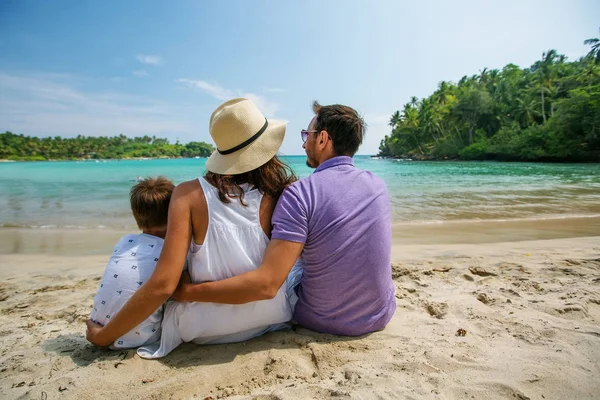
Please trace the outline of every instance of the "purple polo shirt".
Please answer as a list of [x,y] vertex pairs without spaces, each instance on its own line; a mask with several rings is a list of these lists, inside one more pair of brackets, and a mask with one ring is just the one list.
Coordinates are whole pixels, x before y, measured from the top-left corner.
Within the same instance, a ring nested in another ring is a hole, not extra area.
[[385,183],[370,172],[354,168],[353,158],[343,156],[330,159],[320,165],[311,176],[296,182],[284,191],[279,200],[272,218],[272,239],[277,239],[304,243],[303,258],[305,265],[304,275],[298,290],[299,300],[295,309],[294,318],[300,324],[310,329],[331,334],[355,336],[383,329],[392,317],[396,308],[394,287],[391,276],[391,220],[389,199]]

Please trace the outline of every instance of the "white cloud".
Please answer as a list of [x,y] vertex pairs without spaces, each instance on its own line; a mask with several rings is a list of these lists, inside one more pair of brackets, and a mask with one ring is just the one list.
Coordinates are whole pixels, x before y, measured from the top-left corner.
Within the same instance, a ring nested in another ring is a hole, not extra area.
[[204,81],[200,80],[178,79],[177,82],[185,84],[188,86],[200,89],[209,94],[217,99],[222,100],[227,100],[236,96],[235,92],[223,88],[216,83],[211,83]]
[[132,74],[138,77],[148,77],[149,75],[147,71],[143,70],[134,70],[136,71],[132,71]]
[[265,88],[264,90],[265,92],[274,93],[282,93],[286,92],[286,90],[282,88]]
[[77,83],[86,81],[80,77],[74,76],[70,78],[45,74],[10,74],[0,72],[0,131],[8,130],[17,133],[35,136],[74,136],[78,134],[89,136],[105,135],[110,136],[122,133],[128,135],[156,135],[190,137],[197,134],[197,124],[193,123],[194,111],[180,105],[176,107],[160,100],[117,92],[95,91],[86,91],[79,89]]
[[143,55],[141,54],[136,56],[136,59],[140,62],[144,64],[154,65],[156,66],[161,65],[165,62],[164,61],[160,56],[154,55]]
[[273,118],[278,110],[278,104],[273,102],[258,94],[223,88],[217,82],[209,82],[201,80],[179,79],[176,82],[182,83],[190,87],[199,89],[219,100],[225,101],[237,97],[242,97],[247,98],[254,102],[264,115],[269,118]]

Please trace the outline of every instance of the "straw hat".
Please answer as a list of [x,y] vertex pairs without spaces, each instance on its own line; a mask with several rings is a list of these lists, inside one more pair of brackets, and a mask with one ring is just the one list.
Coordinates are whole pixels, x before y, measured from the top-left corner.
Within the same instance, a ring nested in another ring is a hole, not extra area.
[[249,99],[237,98],[225,102],[218,107],[210,117],[209,130],[217,149],[209,158],[206,163],[207,170],[214,173],[225,175],[241,174],[255,169],[266,163],[276,154],[282,143],[285,134],[286,126],[285,122],[271,119],[267,120],[254,104]]

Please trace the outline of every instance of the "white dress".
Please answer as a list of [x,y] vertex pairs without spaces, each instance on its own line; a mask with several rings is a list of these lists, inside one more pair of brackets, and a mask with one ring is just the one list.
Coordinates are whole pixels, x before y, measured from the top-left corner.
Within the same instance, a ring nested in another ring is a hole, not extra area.
[[[299,283],[302,272],[301,266],[297,263],[286,282],[279,290],[273,299],[238,305],[196,302],[181,303],[170,301],[166,303],[162,325],[162,335],[159,343],[139,348],[137,354],[144,358],[159,358],[165,356],[183,342],[193,342],[199,344],[211,344],[243,341],[270,331],[284,328],[282,324],[291,320],[297,297],[293,288]],[[193,283],[222,280],[254,270],[261,264],[269,239],[265,234],[260,224],[259,209],[262,198],[260,191],[250,188],[248,184],[242,185],[246,206],[242,206],[238,198],[232,198],[230,203],[224,203],[219,200],[218,191],[203,178],[199,178],[208,207],[209,223],[203,245],[192,244],[187,258],[188,268]]]

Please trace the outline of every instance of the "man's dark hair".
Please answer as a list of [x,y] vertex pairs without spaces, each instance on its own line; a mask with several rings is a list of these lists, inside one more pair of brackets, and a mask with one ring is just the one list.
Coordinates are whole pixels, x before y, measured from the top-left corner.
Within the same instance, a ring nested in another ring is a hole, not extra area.
[[333,142],[334,153],[339,156],[354,156],[362,142],[365,134],[366,124],[364,121],[353,108],[339,104],[324,106],[321,105],[315,100],[312,107],[316,117],[316,121],[315,130],[320,131],[324,130],[328,132]]

